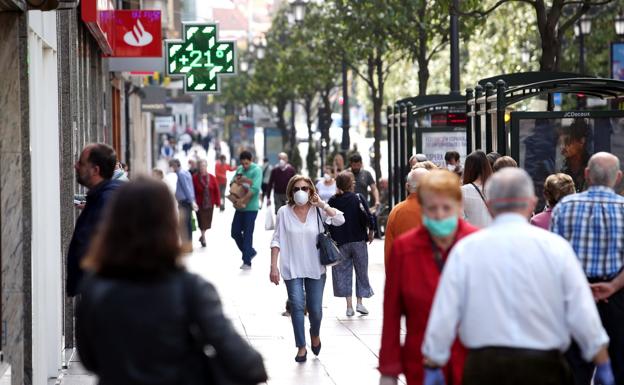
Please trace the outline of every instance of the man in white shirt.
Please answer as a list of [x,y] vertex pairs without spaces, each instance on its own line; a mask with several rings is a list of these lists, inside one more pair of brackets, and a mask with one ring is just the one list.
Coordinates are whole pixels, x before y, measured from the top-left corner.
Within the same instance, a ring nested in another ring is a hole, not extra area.
[[457,333],[469,352],[464,371],[463,385],[513,385],[572,384],[573,380],[562,354],[569,347],[572,337],[577,341],[586,360],[593,360],[598,367],[594,384],[615,385],[606,347],[609,339],[602,325],[588,284],[572,248],[563,238],[531,225],[527,221],[537,201],[530,176],[522,169],[505,168],[490,178],[486,186],[489,210],[495,218],[491,226],[464,239],[455,246],[445,266],[434,300],[422,349],[425,359],[425,385],[445,384],[440,367],[449,359],[449,351]]

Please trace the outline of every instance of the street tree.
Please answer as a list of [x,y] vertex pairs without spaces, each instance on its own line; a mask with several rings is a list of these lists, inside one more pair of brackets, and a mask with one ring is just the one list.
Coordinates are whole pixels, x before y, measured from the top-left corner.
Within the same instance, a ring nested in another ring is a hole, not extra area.
[[591,10],[613,3],[616,0],[555,0],[551,1],[541,0],[500,0],[488,7],[488,2],[482,2],[482,5],[458,10],[459,14],[464,16],[485,17],[503,5],[515,2],[522,2],[533,8],[536,23],[540,38],[541,46],[540,71],[559,71],[562,60],[562,41],[565,34],[570,30],[580,18]]
[[366,1],[333,0],[327,4],[333,12],[334,25],[337,27],[331,32],[334,36],[333,42],[342,53],[344,59],[353,72],[367,85],[373,110],[374,146],[375,157],[374,164],[375,173],[377,178],[381,178],[380,151],[380,144],[382,136],[382,123],[381,118],[384,101],[384,86],[393,65],[400,61],[400,56],[393,47],[393,41],[387,35],[388,25],[391,21],[384,4],[384,0]]

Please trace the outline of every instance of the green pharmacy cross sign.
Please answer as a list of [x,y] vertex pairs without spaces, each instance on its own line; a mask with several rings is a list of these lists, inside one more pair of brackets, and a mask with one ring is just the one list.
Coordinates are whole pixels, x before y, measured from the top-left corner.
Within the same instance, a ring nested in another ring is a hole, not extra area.
[[184,88],[186,93],[219,93],[219,76],[235,74],[235,43],[231,41],[218,41],[217,36],[217,24],[183,23],[183,40],[166,40],[166,70],[168,76],[184,76]]

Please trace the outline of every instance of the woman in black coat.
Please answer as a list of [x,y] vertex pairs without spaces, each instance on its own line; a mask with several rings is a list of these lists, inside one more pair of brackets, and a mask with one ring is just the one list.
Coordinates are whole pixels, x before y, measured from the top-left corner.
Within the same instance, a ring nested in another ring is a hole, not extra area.
[[368,258],[367,243],[373,240],[375,224],[367,203],[363,196],[354,192],[355,181],[353,173],[344,170],[336,178],[337,193],[329,201],[330,206],[335,208],[344,214],[345,222],[342,226],[330,226],[331,238],[337,243],[343,258],[340,263],[332,267],[332,276],[334,296],[345,298],[347,307],[346,315],[350,317],[355,315],[352,302],[353,282],[353,274],[355,270],[356,282],[356,294],[357,302],[355,311],[363,315],[368,315],[368,311],[363,304],[363,298],[370,298],[374,294],[369,282],[368,271]]
[[[77,307],[77,348],[83,365],[98,376],[101,385],[146,384],[153,385],[204,384],[211,383],[211,368],[215,368],[235,383],[254,384],[266,381],[267,377],[261,356],[234,329],[230,321],[224,315],[219,297],[214,287],[198,276],[187,272],[180,263],[180,242],[174,205],[168,188],[163,182],[141,179],[124,185],[111,203],[104,225],[83,266],[92,273],[83,282],[80,300]],[[212,358],[207,357],[203,350],[214,352]]]

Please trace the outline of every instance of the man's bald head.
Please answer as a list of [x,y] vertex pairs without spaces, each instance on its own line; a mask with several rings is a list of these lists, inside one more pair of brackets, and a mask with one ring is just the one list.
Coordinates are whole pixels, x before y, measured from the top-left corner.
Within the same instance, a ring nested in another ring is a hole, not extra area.
[[622,173],[620,170],[620,160],[615,156],[607,152],[600,152],[593,155],[590,159],[587,167],[585,171],[585,176],[588,181],[590,186],[604,186],[612,188],[621,181]]
[[288,157],[287,153],[283,152],[282,152],[278,154],[278,159],[283,160],[286,162],[288,162]]
[[419,181],[426,175],[430,172],[425,168],[416,168],[411,171],[408,175],[406,179],[406,184],[408,192],[411,194],[416,192]]

